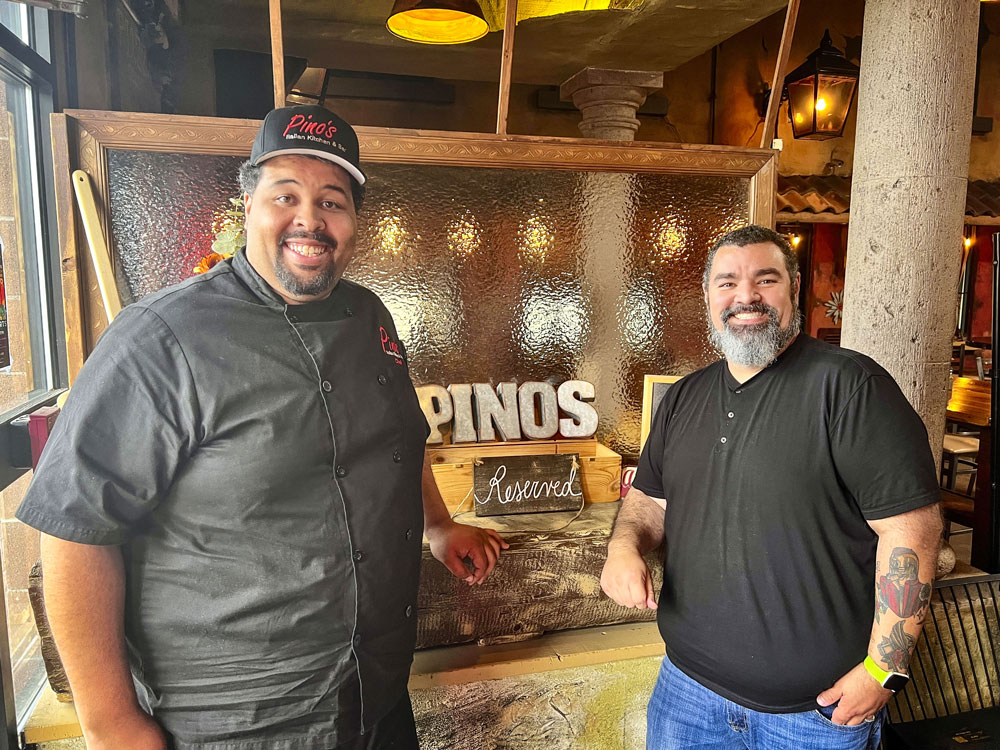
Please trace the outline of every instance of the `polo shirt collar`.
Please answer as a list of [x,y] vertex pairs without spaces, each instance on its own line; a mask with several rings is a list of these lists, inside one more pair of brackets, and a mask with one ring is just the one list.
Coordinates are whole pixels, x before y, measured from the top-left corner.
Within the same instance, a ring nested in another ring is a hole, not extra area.
[[799,333],[789,346],[782,352],[768,365],[745,382],[741,383],[733,376],[726,361],[722,361],[723,378],[728,388],[733,391],[750,387],[753,383],[766,380],[785,363],[794,359],[804,340],[807,336],[803,333]]

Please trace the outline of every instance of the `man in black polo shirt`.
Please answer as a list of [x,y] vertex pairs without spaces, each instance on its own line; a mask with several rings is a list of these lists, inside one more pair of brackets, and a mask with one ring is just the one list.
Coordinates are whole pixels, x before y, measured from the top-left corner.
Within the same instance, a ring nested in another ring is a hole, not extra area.
[[[905,683],[907,666],[928,606],[941,528],[938,487],[925,427],[888,373],[864,355],[822,343],[799,332],[797,260],[785,238],[769,229],[750,225],[719,238],[708,256],[704,280],[710,336],[726,358],[673,384],[656,412],[631,490],[619,514],[602,577],[604,591],[622,606],[656,609],[667,652],[647,713],[647,747],[651,750],[691,748],[874,749],[878,744],[885,702]],[[664,584],[658,603],[641,554],[658,546],[666,536]]]
[[204,274],[130,304],[111,325],[83,367],[17,516],[41,531],[46,605],[89,750],[308,750],[417,747],[417,740],[406,686],[416,634],[416,602],[423,531],[435,556],[468,583],[480,583],[491,572],[503,543],[498,535],[451,522],[423,453],[428,430],[408,374],[406,355],[387,309],[372,292],[341,277],[356,249],[357,217],[365,177],[359,167],[358,140],[351,126],[323,108],[313,106],[278,109],[267,115],[240,176],[246,207],[247,248]]

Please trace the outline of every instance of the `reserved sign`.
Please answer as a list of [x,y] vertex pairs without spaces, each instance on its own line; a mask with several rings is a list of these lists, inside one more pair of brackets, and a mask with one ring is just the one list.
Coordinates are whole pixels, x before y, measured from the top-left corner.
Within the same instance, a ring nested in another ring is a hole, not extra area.
[[484,458],[476,459],[473,472],[476,516],[485,516],[571,510],[577,510],[584,500],[579,473],[580,462],[578,454],[548,454]]

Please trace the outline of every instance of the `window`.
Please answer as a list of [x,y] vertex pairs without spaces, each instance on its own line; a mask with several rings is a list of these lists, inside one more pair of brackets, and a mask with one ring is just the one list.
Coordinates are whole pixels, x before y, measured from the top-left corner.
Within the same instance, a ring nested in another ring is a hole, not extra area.
[[[0,431],[6,431],[11,420],[51,401],[66,382],[62,307],[59,285],[59,264],[50,202],[53,189],[49,121],[53,106],[54,77],[49,62],[48,11],[5,0],[0,0]],[[0,450],[0,559],[2,566],[6,628],[0,628],[0,647],[9,650],[11,673],[0,673],[4,688],[12,687],[13,705],[3,700],[0,718],[8,727],[15,716],[21,726],[46,678],[28,595],[28,575],[39,554],[39,534],[12,517],[30,481],[30,471],[14,465],[6,450]],[[13,738],[0,738],[0,750],[6,749]],[[10,441],[0,440],[0,448]]]

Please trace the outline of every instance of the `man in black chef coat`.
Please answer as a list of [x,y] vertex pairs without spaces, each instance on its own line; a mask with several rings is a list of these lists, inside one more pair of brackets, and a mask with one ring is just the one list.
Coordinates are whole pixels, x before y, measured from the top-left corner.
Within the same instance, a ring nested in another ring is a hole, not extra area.
[[355,252],[358,209],[365,189],[356,135],[350,125],[320,106],[278,108],[266,117],[239,177],[245,194],[247,247],[208,272],[130,304],[107,330],[80,373],[17,517],[41,531],[47,610],[90,750],[329,750],[333,748],[416,748],[416,734],[406,686],[416,634],[416,603],[423,531],[436,558],[469,584],[482,583],[505,545],[496,533],[454,523],[445,508],[424,455],[427,427],[408,374],[406,354],[387,309],[372,292],[341,277]]

